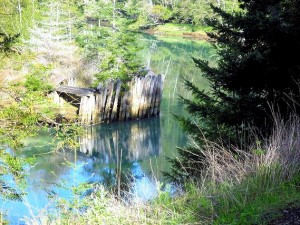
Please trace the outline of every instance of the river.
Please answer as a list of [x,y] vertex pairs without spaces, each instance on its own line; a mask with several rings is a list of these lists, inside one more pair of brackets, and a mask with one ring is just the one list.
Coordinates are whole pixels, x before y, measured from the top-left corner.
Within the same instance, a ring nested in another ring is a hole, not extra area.
[[138,198],[145,200],[152,198],[156,195],[156,181],[166,183],[161,171],[169,171],[170,167],[166,157],[176,157],[176,148],[185,146],[188,142],[185,134],[172,114],[185,115],[184,108],[178,99],[179,94],[189,98],[189,94],[182,85],[181,76],[195,83],[202,88],[207,88],[208,84],[192,61],[191,56],[198,57],[214,62],[216,55],[210,45],[203,41],[195,41],[179,38],[166,38],[142,35],[139,41],[145,47],[141,50],[140,55],[146,65],[156,73],[165,74],[165,79],[160,117],[135,121],[119,122],[108,124],[104,124],[87,128],[84,135],[80,139],[80,149],[76,152],[67,150],[57,153],[53,152],[54,143],[52,143],[53,137],[49,132],[41,132],[38,137],[31,138],[26,141],[26,148],[19,155],[27,157],[35,156],[35,165],[28,169],[28,193],[22,202],[0,201],[1,211],[6,211],[7,217],[11,224],[25,224],[23,217],[35,215],[41,210],[46,210],[51,204],[51,197],[56,195],[68,199],[71,195],[69,188],[84,182],[92,183],[99,182],[109,187],[116,183],[116,165],[121,165],[122,171],[127,173],[132,183],[130,191]]

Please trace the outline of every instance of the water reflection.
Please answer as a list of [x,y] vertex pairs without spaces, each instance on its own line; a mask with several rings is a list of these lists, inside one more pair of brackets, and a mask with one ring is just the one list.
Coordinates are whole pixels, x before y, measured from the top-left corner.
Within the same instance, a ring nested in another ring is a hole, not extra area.
[[141,54],[146,64],[157,73],[166,74],[160,117],[136,121],[130,121],[117,123],[105,124],[87,128],[84,135],[80,139],[80,148],[76,151],[66,150],[58,152],[52,152],[55,147],[53,136],[46,132],[37,137],[28,139],[26,144],[27,148],[18,154],[28,157],[36,156],[36,163],[28,175],[28,195],[23,203],[15,202],[0,201],[1,209],[7,211],[11,224],[19,224],[20,218],[34,214],[50,205],[47,195],[56,195],[69,199],[71,195],[67,188],[83,182],[99,182],[109,187],[114,186],[118,181],[117,176],[120,170],[128,175],[121,174],[121,181],[125,185],[133,181],[129,188],[135,198],[150,199],[156,195],[156,180],[163,182],[162,171],[168,171],[170,167],[165,157],[174,157],[177,146],[181,147],[186,144],[187,139],[179,124],[173,117],[171,113],[183,115],[184,111],[182,104],[177,100],[178,94],[189,97],[180,80],[180,75],[204,88],[208,86],[207,81],[201,77],[200,71],[195,66],[190,56],[200,57],[209,60],[214,56],[211,47],[204,43],[173,39],[168,41],[160,40],[146,35],[142,40],[146,47]]
[[144,172],[139,163],[133,163],[132,173],[135,178],[135,182],[133,183],[131,191],[132,191],[132,196],[134,197],[134,201],[145,200],[153,199],[157,194],[157,185],[154,178],[150,176],[146,176]]
[[[120,186],[122,190],[130,191],[135,198],[141,200],[147,200],[156,196],[157,192],[156,185],[147,159],[159,157],[162,153],[162,144],[161,121],[159,117],[138,121],[131,121],[120,123],[103,124],[86,128],[84,135],[80,137],[80,148],[76,151],[65,149],[58,152],[51,152],[51,137],[45,133],[40,135],[39,138],[28,142],[28,146],[23,153],[27,156],[37,155],[37,161],[34,167],[31,168],[28,178],[28,182],[30,187],[24,204],[16,203],[7,203],[4,208],[12,212],[15,208],[19,213],[10,213],[12,224],[19,224],[13,222],[24,216],[29,216],[30,213],[37,214],[40,209],[47,209],[49,202],[48,195],[56,195],[68,199],[72,198],[72,194],[69,189],[73,186],[84,182],[91,183],[100,183],[115,191],[119,176],[120,178]],[[120,174],[118,165],[122,166]],[[32,207],[26,207],[26,202]]]
[[[106,186],[111,187],[115,186],[117,183],[117,178],[120,177],[121,181],[120,185],[124,188],[128,188],[131,181],[139,181],[148,171],[140,172],[148,168],[142,168],[139,162],[152,157],[158,157],[162,152],[161,135],[160,118],[151,118],[138,121],[129,121],[122,123],[114,123],[89,127],[85,128],[85,133],[79,138],[80,146],[80,152],[86,155],[86,163],[84,167],[84,173],[87,175],[93,175],[89,182],[100,182]],[[136,173],[137,164],[140,168],[139,173]]]
[[211,66],[215,66],[217,58],[218,57],[214,48],[206,41],[196,41],[175,37],[157,37],[145,34],[142,35],[140,40],[145,47],[140,53],[145,65],[151,68],[156,74],[164,74],[165,78],[163,94],[163,100],[168,101],[175,99],[180,95],[185,97],[189,97],[189,93],[182,84],[180,77],[182,77],[196,84],[201,89],[207,89],[209,86],[208,81],[203,77],[200,69],[196,67],[191,57],[199,58],[208,61]]
[[125,163],[142,160],[154,155],[158,155],[162,152],[161,143],[161,137],[160,122],[159,118],[155,118],[151,119],[147,119],[139,121],[130,121],[121,123],[117,123],[102,125],[87,127],[83,136],[79,139],[80,145],[80,152],[93,156],[97,158],[97,164],[116,164],[117,160],[120,156],[120,151],[122,151],[122,161]]

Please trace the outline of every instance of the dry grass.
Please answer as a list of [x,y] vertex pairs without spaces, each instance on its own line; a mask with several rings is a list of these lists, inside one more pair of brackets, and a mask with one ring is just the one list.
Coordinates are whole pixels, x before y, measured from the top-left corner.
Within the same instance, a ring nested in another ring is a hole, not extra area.
[[191,142],[206,158],[207,169],[199,175],[198,187],[193,184],[186,184],[186,187],[190,186],[183,195],[172,198],[164,193],[151,202],[143,203],[120,201],[105,191],[103,186],[96,190],[94,194],[82,200],[88,207],[83,211],[70,211],[68,206],[57,208],[55,212],[42,214],[30,221],[29,224],[113,224],[240,224],[249,224],[253,223],[260,224],[261,215],[269,210],[295,200],[299,200],[299,191],[291,181],[300,172],[300,121],[297,116],[293,116],[286,122],[277,118],[272,135],[267,139],[260,142],[256,141],[250,149],[246,151],[236,148],[228,149],[219,144],[207,141],[205,147],[198,146],[196,142]]
[[[246,176],[256,173],[263,168],[266,169],[273,169],[276,165],[280,166],[280,174],[278,174],[278,170],[273,170],[276,176],[281,175],[279,176],[287,180],[300,171],[300,118],[292,115],[288,121],[283,121],[277,117],[275,120],[275,126],[271,135],[269,138],[262,141],[254,141],[253,147],[248,148],[251,150],[243,150],[233,147],[229,149],[220,144],[206,140],[204,147],[191,139],[192,146],[199,149],[199,155],[204,155],[206,168],[205,177],[206,181],[208,179],[214,183],[228,182],[235,183],[241,183]],[[191,162],[191,164],[198,162]]]
[[186,224],[186,221],[193,221],[188,217],[191,217],[190,211],[185,214],[177,213],[174,207],[177,205],[181,205],[178,201],[184,202],[186,199],[180,199],[176,200],[171,203],[158,203],[132,202],[130,203],[123,200],[119,200],[107,192],[103,186],[98,186],[93,194],[85,199],[84,200],[87,206],[83,213],[79,208],[74,208],[71,212],[68,204],[62,205],[50,213],[46,211],[41,212],[39,215],[27,220],[27,224],[38,225],[54,225],[67,224],[78,225],[87,224],[94,225],[98,224],[113,225],[119,224],[126,225],[138,225],[147,224],[151,225],[168,224]]

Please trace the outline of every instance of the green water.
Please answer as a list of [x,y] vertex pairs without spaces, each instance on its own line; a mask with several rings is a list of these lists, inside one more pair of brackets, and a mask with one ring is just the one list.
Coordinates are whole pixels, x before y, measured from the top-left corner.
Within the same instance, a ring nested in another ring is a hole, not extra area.
[[176,120],[172,117],[172,113],[180,115],[185,114],[184,108],[178,99],[178,94],[189,98],[189,94],[184,88],[180,77],[190,80],[202,88],[207,88],[208,84],[192,61],[191,56],[209,60],[212,64],[216,60],[216,55],[210,45],[205,42],[197,42],[185,39],[176,38],[166,39],[158,39],[154,36],[142,35],[139,41],[144,47],[140,54],[144,64],[156,73],[164,74],[165,78],[160,117],[136,121],[118,122],[109,124],[105,124],[87,128],[84,135],[80,139],[80,147],[77,152],[65,150],[58,153],[53,153],[52,135],[48,133],[42,133],[38,136],[27,140],[27,146],[21,154],[27,157],[36,156],[36,164],[29,170],[28,181],[28,194],[23,203],[17,202],[0,202],[3,210],[7,210],[8,218],[12,224],[24,224],[22,217],[36,214],[40,210],[49,207],[48,195],[56,195],[66,198],[70,198],[70,192],[66,189],[73,185],[77,185],[83,182],[99,182],[109,187],[113,186],[116,182],[116,166],[121,158],[122,171],[127,173],[133,182],[131,190],[139,199],[150,199],[156,195],[155,179],[166,183],[161,171],[168,171],[170,167],[166,157],[176,157],[176,147],[183,147],[188,143],[188,139]]

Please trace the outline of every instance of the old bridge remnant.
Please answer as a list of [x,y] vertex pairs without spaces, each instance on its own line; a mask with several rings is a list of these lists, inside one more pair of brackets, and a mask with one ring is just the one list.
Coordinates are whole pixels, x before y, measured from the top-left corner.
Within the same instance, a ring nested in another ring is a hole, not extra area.
[[88,125],[103,122],[110,122],[115,121],[139,119],[153,117],[159,115],[160,109],[159,111],[162,96],[163,80],[163,75],[156,75],[152,73],[148,73],[146,76],[140,77],[135,77],[124,85],[121,80],[110,80],[99,84],[97,88],[83,88],[67,86],[59,86],[52,94],[55,103],[62,107],[66,102],[78,108],[78,119],[80,124]]

